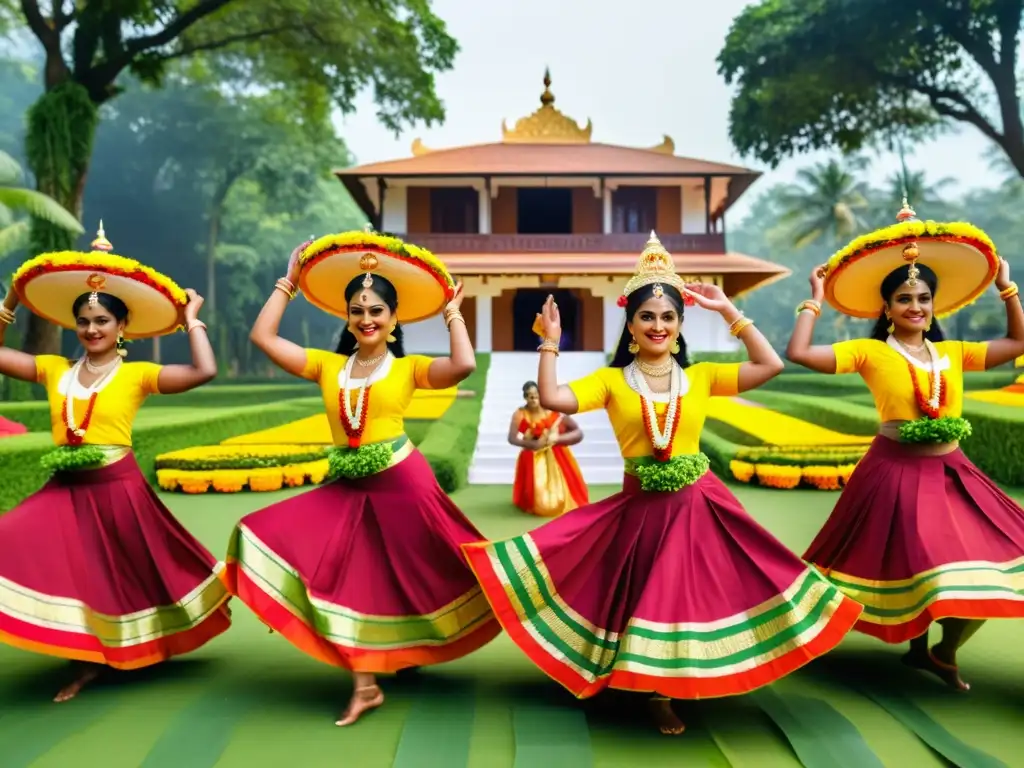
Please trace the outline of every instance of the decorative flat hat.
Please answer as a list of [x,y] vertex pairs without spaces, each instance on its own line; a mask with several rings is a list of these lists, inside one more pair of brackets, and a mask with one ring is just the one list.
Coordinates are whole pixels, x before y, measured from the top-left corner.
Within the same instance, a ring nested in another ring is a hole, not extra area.
[[90,303],[95,304],[99,293],[105,293],[120,299],[130,311],[123,336],[128,339],[140,339],[166,335],[184,327],[184,309],[188,302],[187,294],[173,280],[133,260],[111,253],[113,247],[107,238],[101,220],[96,239],[91,244],[91,252],[62,251],[42,254],[25,262],[14,274],[13,286],[22,304],[35,314],[66,329],[74,329],[78,323],[73,311],[73,304],[80,295],[90,293]]
[[454,295],[455,282],[443,263],[430,252],[394,237],[373,233],[368,228],[364,231],[353,231],[322,237],[311,243],[300,256],[300,287],[308,301],[324,311],[345,318],[348,314],[348,305],[343,290],[355,276],[364,274],[364,288],[372,288],[372,275],[379,275],[393,284],[398,294],[397,319],[402,322],[415,322],[438,314]]
[[983,231],[967,223],[943,223],[919,220],[904,196],[903,205],[897,216],[897,223],[859,237],[832,256],[828,263],[825,276],[825,299],[838,311],[854,317],[877,318],[882,308],[881,283],[891,271],[909,263],[908,283],[913,286],[919,278],[918,264],[926,265],[937,275],[938,286],[933,299],[935,315],[941,317],[950,315],[975,301],[995,279],[999,266],[999,258],[994,244]]
[[628,281],[618,301],[619,305],[625,307],[630,294],[645,286],[654,285],[654,296],[660,298],[663,294],[663,286],[669,285],[675,288],[686,299],[688,295],[685,289],[684,281],[676,273],[673,258],[662,245],[654,230],[652,230],[646,246],[639,259],[635,273]]

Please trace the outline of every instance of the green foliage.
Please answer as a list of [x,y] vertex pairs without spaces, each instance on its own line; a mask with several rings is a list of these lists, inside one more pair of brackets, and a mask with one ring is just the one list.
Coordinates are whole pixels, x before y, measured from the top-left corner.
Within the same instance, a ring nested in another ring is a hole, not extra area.
[[711,418],[705,420],[705,429],[710,429],[716,434],[738,445],[752,446],[761,444],[761,441],[756,437],[746,432],[741,428],[728,423]]
[[756,464],[765,464],[785,466],[839,466],[855,464],[863,457],[867,447],[862,445],[845,445],[827,446],[818,445],[814,446],[764,446],[752,448],[740,448],[736,453],[735,460]]
[[61,446],[43,455],[40,459],[40,465],[48,474],[62,471],[73,471],[97,467],[105,461],[105,454],[100,448],[90,445],[83,445],[78,447],[66,446]]
[[727,480],[733,478],[729,469],[730,462],[734,459],[741,447],[727,439],[718,435],[710,429],[703,429],[700,436],[700,451],[708,457],[711,469],[720,479]]
[[851,403],[839,398],[760,390],[743,393],[745,398],[783,413],[840,433],[859,436],[870,436],[877,433],[878,425],[877,413],[873,407]]
[[487,372],[490,362],[490,354],[477,353],[477,369],[460,385],[459,389],[474,392],[472,397],[457,397],[442,417],[434,422],[423,441],[417,446],[427,459],[441,488],[448,493],[452,493],[466,483],[478,434],[478,428]]
[[901,425],[899,432],[902,441],[910,443],[944,444],[963,440],[972,434],[972,426],[965,418],[945,416],[937,419],[932,419],[925,417],[907,422]]
[[229,455],[222,455],[199,458],[163,458],[156,461],[155,466],[158,470],[169,469],[188,471],[231,470],[273,468],[319,461],[327,457],[327,449],[312,449],[299,453],[294,452],[272,455],[240,452]]
[[333,478],[356,479],[367,477],[378,473],[388,468],[394,454],[393,444],[389,442],[361,446],[355,450],[344,447],[331,447],[327,452],[329,467],[329,476]]
[[[744,8],[734,21],[718,59],[720,73],[736,90],[730,113],[730,138],[740,153],[751,154],[774,167],[787,155],[828,148],[851,154],[876,141],[890,141],[898,135],[921,139],[948,123],[969,122],[999,144],[1024,175],[1024,133],[1021,129],[1020,104],[1015,88],[1017,56],[1005,50],[1017,46],[1023,9],[1020,0],[911,0],[895,3],[888,0],[761,0]],[[984,99],[994,91],[998,108]],[[990,114],[1000,114],[999,122],[991,122]]]
[[[182,411],[178,420],[137,427],[133,430],[134,455],[151,483],[156,483],[155,456],[199,445],[214,445],[237,435],[271,428],[322,412],[323,404],[318,399],[309,399],[290,402],[230,409],[188,412]],[[39,463],[41,457],[53,449],[49,434],[34,433],[3,439],[0,443],[0,476],[5,480],[0,486],[0,512],[10,510],[26,497],[40,488],[49,475]]]
[[633,462],[632,470],[640,481],[642,490],[653,492],[664,492],[673,493],[697,482],[710,469],[710,459],[702,453],[672,457],[669,461]]

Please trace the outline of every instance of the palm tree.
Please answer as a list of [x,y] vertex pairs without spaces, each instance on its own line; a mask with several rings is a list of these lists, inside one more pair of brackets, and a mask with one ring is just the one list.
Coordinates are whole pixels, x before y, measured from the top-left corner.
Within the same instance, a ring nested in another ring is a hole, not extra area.
[[794,247],[803,248],[824,238],[828,246],[835,246],[865,229],[865,217],[869,208],[867,184],[855,175],[867,167],[867,162],[862,157],[851,157],[840,160],[833,159],[801,170],[797,173],[798,183],[785,186],[779,200],[782,211],[781,222],[789,227]]
[[75,217],[47,195],[16,185],[22,180],[21,166],[8,154],[0,150],[0,262],[8,255],[27,246],[29,231],[29,216],[40,218],[77,234],[83,233],[84,229]]
[[895,172],[886,179],[885,187],[881,192],[880,202],[885,206],[889,221],[901,205],[905,195],[912,207],[921,209],[923,217],[936,218],[935,211],[948,207],[949,202],[943,195],[943,191],[956,184],[956,180],[950,177],[945,177],[930,183],[924,170],[905,173]]

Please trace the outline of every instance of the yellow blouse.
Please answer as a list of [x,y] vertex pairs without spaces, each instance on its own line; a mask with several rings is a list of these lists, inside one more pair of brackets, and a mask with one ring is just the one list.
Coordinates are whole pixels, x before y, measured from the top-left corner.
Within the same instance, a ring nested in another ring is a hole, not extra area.
[[[116,373],[97,392],[96,402],[84,440],[85,444],[111,446],[132,446],[132,424],[139,409],[148,395],[159,394],[158,383],[161,366],[150,362],[122,363]],[[53,442],[58,446],[67,445],[66,427],[63,414],[65,396],[69,391],[73,393],[72,399],[76,425],[81,425],[87,413],[89,395],[79,383],[71,381],[71,370],[75,362],[59,356],[42,355],[35,357],[37,382],[46,388],[50,410]]]
[[[881,421],[909,421],[923,417],[918,406],[910,371],[912,366],[921,391],[927,398],[930,394],[929,373],[930,365],[918,361],[912,362],[892,343],[871,339],[856,339],[832,345],[836,360],[836,373],[859,373],[871,392]],[[935,344],[940,370],[946,384],[946,403],[939,415],[957,417],[961,415],[963,403],[963,371],[984,371],[988,344],[984,342],[943,341]]]
[[[362,439],[364,444],[393,440],[404,433],[404,416],[416,389],[432,389],[428,375],[431,358],[419,355],[409,355],[401,358],[389,357],[372,375],[366,405],[366,424]],[[302,377],[320,384],[333,438],[336,445],[346,446],[348,439],[341,421],[339,396],[347,356],[316,349],[306,349],[307,361]],[[351,406],[354,407],[358,396],[358,390],[351,390]]]
[[[642,400],[627,382],[624,368],[609,368],[601,369],[568,385],[576,397],[579,413],[606,408],[623,458],[637,458],[653,455],[653,447],[644,425]],[[740,364],[698,363],[683,370],[682,405],[679,424],[672,446],[672,456],[694,454],[699,452],[699,438],[705,420],[708,399],[713,396],[735,396],[738,392],[738,376]],[[657,416],[663,416],[668,406],[668,402],[654,402]]]

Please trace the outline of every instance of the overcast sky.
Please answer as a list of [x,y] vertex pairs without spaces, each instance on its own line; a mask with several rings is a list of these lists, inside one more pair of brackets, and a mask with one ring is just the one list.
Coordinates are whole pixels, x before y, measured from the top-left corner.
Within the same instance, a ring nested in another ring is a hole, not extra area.
[[[448,110],[445,124],[428,129],[416,127],[395,138],[376,122],[371,96],[361,98],[358,113],[339,121],[340,130],[360,163],[408,157],[412,141],[419,136],[428,147],[441,148],[501,140],[501,119],[512,122],[538,108],[544,68],[550,66],[557,107],[583,124],[593,119],[593,141],[639,147],[657,146],[665,133],[674,138],[677,155],[763,168],[757,162],[736,155],[727,132],[730,91],[716,71],[716,58],[734,16],[747,4],[746,0],[638,0],[613,4],[603,0],[517,0],[488,4],[462,0],[433,0],[433,7],[462,47],[453,70],[438,77],[438,91]],[[964,188],[993,184],[996,180],[980,154],[990,143],[974,129],[966,126],[957,133],[915,148],[908,162],[912,170],[925,169],[934,178],[951,176]],[[795,170],[822,157],[804,156],[790,160],[761,179],[730,212],[732,220],[743,215],[757,190],[792,177]],[[879,158],[874,171],[882,177],[898,167],[898,161],[890,156]]]

